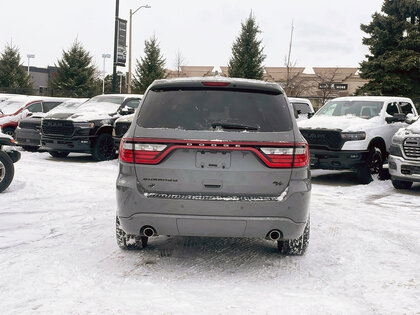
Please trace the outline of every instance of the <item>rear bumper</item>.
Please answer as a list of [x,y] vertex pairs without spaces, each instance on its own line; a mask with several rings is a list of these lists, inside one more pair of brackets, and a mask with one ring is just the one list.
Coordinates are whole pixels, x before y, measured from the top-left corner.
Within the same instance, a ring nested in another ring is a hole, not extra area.
[[267,233],[274,229],[281,231],[283,239],[295,239],[302,235],[306,223],[297,223],[288,218],[276,217],[246,217],[212,216],[170,215],[158,214],[136,214],[128,218],[119,217],[120,223],[124,231],[129,234],[139,234],[142,226],[152,226],[158,235],[206,236],[211,237],[239,237],[262,238],[266,237]]
[[405,159],[401,157],[390,155],[389,158],[389,171],[392,180],[398,180],[414,182],[420,182],[420,161],[410,161]]
[[42,137],[41,142],[42,148],[51,151],[77,152],[82,153],[91,153],[92,149],[92,143],[93,137],[85,137],[63,138],[58,138]]
[[310,192],[311,188],[310,179],[306,177],[290,180],[286,193],[274,200],[197,200],[193,198],[184,199],[174,198],[163,198],[151,197],[143,193],[138,189],[133,167],[120,165],[120,171],[116,185],[116,191],[118,208],[117,213],[122,229],[129,234],[139,235],[143,226],[152,226],[158,235],[212,236],[217,237],[246,237],[265,238],[270,230],[276,229],[281,231],[283,239],[296,239],[302,234],[309,215]]
[[314,169],[342,170],[349,169],[356,169],[360,166],[366,164],[369,152],[366,150],[358,150],[334,151],[315,149],[310,149],[310,158],[311,168]]
[[40,146],[41,138],[39,131],[35,129],[19,129],[19,128],[15,130],[17,145],[22,146]]

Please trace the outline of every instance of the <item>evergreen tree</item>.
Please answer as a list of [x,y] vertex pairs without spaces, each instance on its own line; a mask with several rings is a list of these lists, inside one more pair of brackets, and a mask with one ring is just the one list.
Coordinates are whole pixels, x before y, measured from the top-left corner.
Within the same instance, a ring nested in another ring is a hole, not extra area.
[[370,81],[358,90],[358,94],[396,95],[400,95],[412,97],[420,95],[420,26],[419,22],[420,16],[420,1],[416,0],[385,0],[382,7],[382,13],[375,13],[372,17],[371,23],[367,25],[361,25],[361,29],[370,36],[363,38],[363,44],[369,46],[370,55],[366,55],[367,59],[360,64],[360,76]]
[[232,47],[232,56],[228,64],[228,73],[230,77],[246,78],[253,79],[263,79],[264,68],[263,63],[266,57],[263,53],[263,48],[261,45],[262,41],[256,38],[259,32],[261,32],[251,11],[251,13],[247,20],[243,23],[241,23],[241,34],[236,39]]
[[31,87],[31,84],[29,80],[29,77],[22,64],[20,55],[19,50],[17,47],[7,44],[4,50],[0,56],[0,87],[6,88],[19,89],[27,89]]
[[132,86],[133,90],[137,93],[144,93],[148,87],[154,80],[161,79],[165,77],[165,71],[164,67],[165,63],[165,60],[161,54],[159,46],[155,35],[148,40],[145,41],[145,47],[144,52],[145,56],[141,58],[141,63],[137,59],[136,65],[136,69],[134,78]]
[[56,75],[51,79],[50,83],[53,89],[61,90],[61,94],[78,97],[87,97],[98,93],[98,81],[96,77],[95,68],[92,62],[92,57],[88,51],[76,40],[68,51],[63,51],[63,55],[61,60],[58,60],[57,71]]

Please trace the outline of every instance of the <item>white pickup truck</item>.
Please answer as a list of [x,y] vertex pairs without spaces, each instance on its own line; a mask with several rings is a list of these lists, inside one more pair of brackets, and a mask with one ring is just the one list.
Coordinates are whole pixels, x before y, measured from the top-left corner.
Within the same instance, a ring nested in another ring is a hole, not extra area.
[[311,164],[312,168],[336,170],[353,170],[357,172],[360,183],[370,183],[373,174],[381,174],[383,170],[383,165],[388,156],[392,137],[399,129],[408,125],[407,120],[415,121],[418,117],[416,109],[411,99],[400,97],[366,96],[339,97],[328,102],[310,119],[298,122],[299,129],[308,142],[310,150]]
[[394,136],[392,139],[392,144],[390,148],[389,165],[389,169],[393,186],[397,189],[408,189],[412,187],[413,182],[420,182],[420,119],[408,127],[400,129]]

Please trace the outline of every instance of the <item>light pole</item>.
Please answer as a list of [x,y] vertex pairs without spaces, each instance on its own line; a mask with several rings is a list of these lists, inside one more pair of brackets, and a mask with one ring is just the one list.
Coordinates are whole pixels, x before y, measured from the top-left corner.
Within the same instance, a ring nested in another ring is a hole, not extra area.
[[27,68],[28,77],[30,74],[30,60],[31,58],[35,58],[35,55],[33,54],[27,54],[28,62],[28,70]]
[[128,72],[127,85],[128,93],[131,93],[131,78],[132,74],[131,70],[132,66],[132,22],[132,16],[138,11],[142,8],[151,8],[151,6],[147,5],[143,5],[134,10],[130,9],[130,16],[129,25],[130,23],[129,30],[129,67]]
[[105,84],[105,62],[107,58],[111,58],[111,54],[102,54],[103,62],[103,81],[102,94],[104,94]]
[[117,60],[117,47],[118,37],[117,39],[118,32],[118,28],[119,8],[119,0],[116,0],[115,22],[114,39],[114,51],[113,66],[112,85],[112,93],[115,93],[116,88],[117,74],[116,75],[117,68],[117,64],[116,66]]
[[117,72],[118,77],[119,75],[120,81],[120,94],[122,94],[122,79],[124,75],[124,73],[122,72]]

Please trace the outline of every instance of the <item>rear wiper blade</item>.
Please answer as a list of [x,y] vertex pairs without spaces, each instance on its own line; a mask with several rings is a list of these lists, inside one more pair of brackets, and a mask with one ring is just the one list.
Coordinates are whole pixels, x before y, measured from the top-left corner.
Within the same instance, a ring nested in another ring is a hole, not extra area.
[[231,129],[250,130],[258,130],[259,128],[259,126],[254,126],[236,123],[224,122],[214,122],[211,124],[212,128],[220,127],[224,129]]

